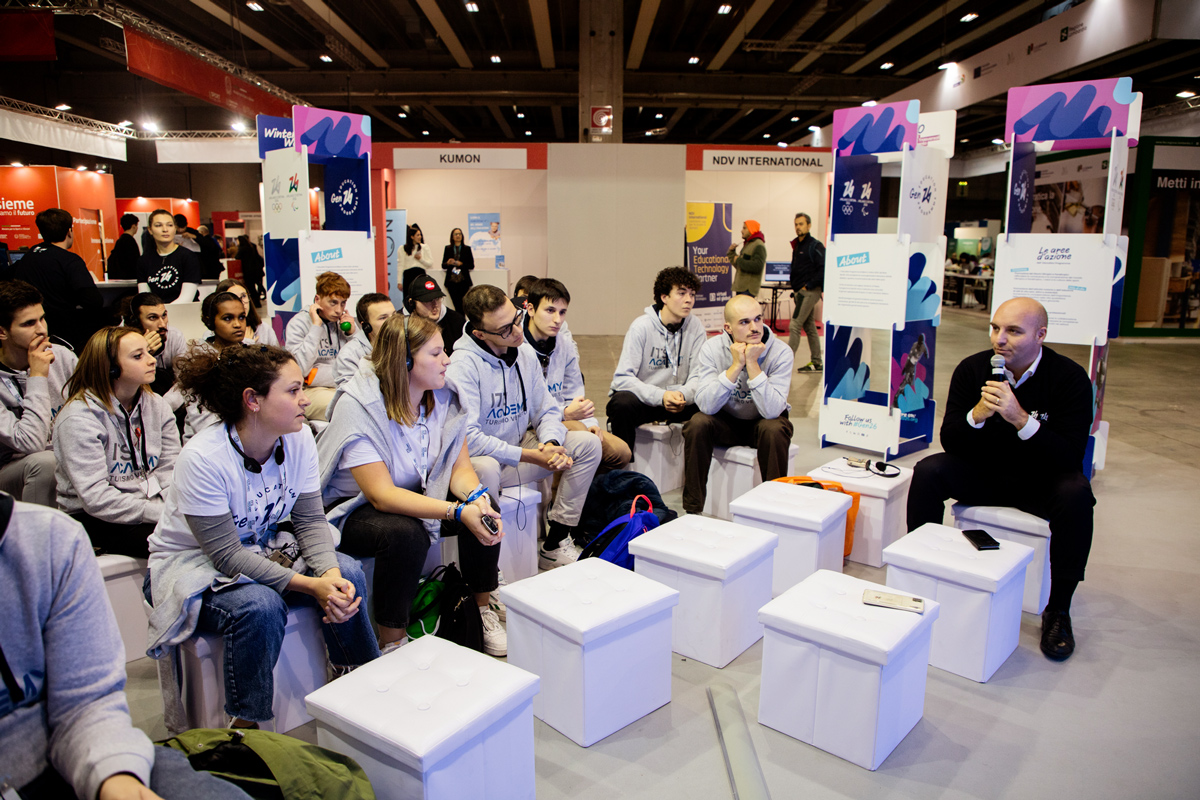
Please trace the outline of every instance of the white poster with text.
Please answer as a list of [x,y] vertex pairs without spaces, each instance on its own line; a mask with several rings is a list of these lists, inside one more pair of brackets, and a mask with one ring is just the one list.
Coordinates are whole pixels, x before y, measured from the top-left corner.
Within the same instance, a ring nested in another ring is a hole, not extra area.
[[828,243],[825,275],[824,318],[837,325],[880,329],[903,328],[905,324],[908,271],[908,241],[899,241],[893,236],[874,234],[840,234]]
[[824,444],[838,444],[879,453],[894,455],[900,439],[900,426],[903,415],[899,410],[876,404],[830,398],[822,407],[819,419],[819,434]]
[[299,231],[307,231],[311,228],[307,152],[288,149],[279,149],[267,152],[262,165],[263,184],[262,188],[263,218],[263,231],[280,240],[295,238]]
[[374,243],[366,232],[346,231],[310,231],[300,236],[299,252],[301,314],[305,312],[315,296],[316,276],[326,271],[333,271],[344,277],[351,286],[351,294],[347,304],[352,313],[358,298],[362,294],[376,291],[375,250]]

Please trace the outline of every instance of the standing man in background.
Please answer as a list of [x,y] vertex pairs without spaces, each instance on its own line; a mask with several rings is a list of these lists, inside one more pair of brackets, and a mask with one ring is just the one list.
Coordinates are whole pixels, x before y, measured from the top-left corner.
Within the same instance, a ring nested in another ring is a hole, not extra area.
[[792,253],[790,280],[794,295],[794,310],[789,335],[789,345],[794,352],[798,350],[801,329],[807,339],[810,352],[810,361],[796,371],[801,372],[823,372],[821,341],[815,323],[816,307],[822,296],[825,259],[825,246],[810,235],[811,219],[808,214],[802,212],[795,215],[794,222],[797,237],[791,241]]
[[733,294],[744,294],[757,297],[762,281],[767,259],[767,251],[760,224],[754,220],[745,220],[741,232],[744,242],[740,256],[735,245],[731,246],[726,256],[736,271],[732,285]]
[[138,217],[131,213],[121,215],[120,222],[123,232],[114,245],[108,259],[107,278],[112,279],[137,279],[137,262],[141,255],[141,251],[136,237],[138,232],[139,222]]
[[51,208],[38,214],[35,221],[43,240],[16,265],[13,276],[32,285],[41,292],[47,327],[68,343],[78,353],[93,333],[101,327],[99,316],[104,302],[92,276],[81,257],[71,251],[74,243],[72,215],[63,209]]

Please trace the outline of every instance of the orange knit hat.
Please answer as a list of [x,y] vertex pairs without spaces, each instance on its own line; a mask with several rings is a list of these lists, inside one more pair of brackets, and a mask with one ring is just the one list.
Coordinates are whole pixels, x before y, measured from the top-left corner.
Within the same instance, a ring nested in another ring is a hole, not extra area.
[[758,221],[752,220],[745,220],[744,223],[751,235],[761,232],[761,227]]

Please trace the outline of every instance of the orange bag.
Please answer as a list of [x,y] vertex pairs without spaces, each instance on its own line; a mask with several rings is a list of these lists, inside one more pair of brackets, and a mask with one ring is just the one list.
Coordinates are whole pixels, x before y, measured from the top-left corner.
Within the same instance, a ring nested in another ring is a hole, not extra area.
[[844,551],[844,557],[848,557],[853,548],[855,524],[860,502],[860,493],[847,490],[838,482],[812,478],[807,476],[784,476],[773,481],[796,485],[808,483],[818,483],[825,490],[836,491],[848,495],[852,501],[851,508],[847,511],[846,522],[846,529]]

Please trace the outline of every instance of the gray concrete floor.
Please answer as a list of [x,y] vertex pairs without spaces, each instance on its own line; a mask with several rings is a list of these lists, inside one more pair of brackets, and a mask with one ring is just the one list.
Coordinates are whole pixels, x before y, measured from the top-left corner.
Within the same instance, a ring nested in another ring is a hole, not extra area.
[[[1111,426],[1106,468],[1094,478],[1096,533],[1086,581],[1078,588],[1073,609],[1077,654],[1061,665],[1045,659],[1038,649],[1040,618],[1024,614],[1019,647],[986,685],[929,668],[924,717],[876,772],[870,772],[758,724],[761,641],[721,671],[674,656],[672,703],[585,750],[535,719],[539,798],[732,798],[705,691],[711,684],[726,683],[738,693],[772,798],[1039,798],[1044,797],[1171,798],[1200,796],[1200,697],[1189,689],[1200,676],[1200,616],[1195,610],[1200,551],[1196,546],[1200,470],[1194,460],[1200,432],[1196,394],[1200,387],[1200,342],[1118,340],[1112,348],[1104,414]],[[938,339],[934,398],[943,403],[953,367],[965,356],[988,346],[987,319],[983,313],[946,309]],[[837,447],[821,450],[816,437],[820,377],[795,375],[790,395],[799,469],[815,466],[852,451]],[[129,692],[135,723],[157,738],[165,736],[154,664],[147,659],[131,663]],[[601,407],[621,346],[621,337],[577,337],[591,396]],[[884,571],[850,563],[845,571],[882,584]],[[1021,475],[999,474],[995,478],[1020,492]],[[1084,364],[1087,347],[1056,347]],[[874,374],[883,375],[884,344],[877,344]],[[896,461],[908,467],[939,447]],[[293,734],[314,741],[311,723]],[[678,490],[664,499],[679,509]]]

